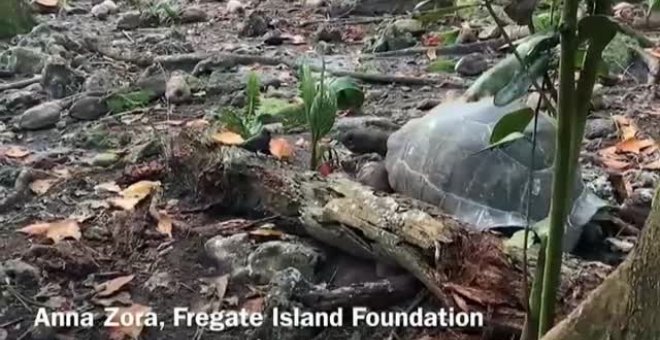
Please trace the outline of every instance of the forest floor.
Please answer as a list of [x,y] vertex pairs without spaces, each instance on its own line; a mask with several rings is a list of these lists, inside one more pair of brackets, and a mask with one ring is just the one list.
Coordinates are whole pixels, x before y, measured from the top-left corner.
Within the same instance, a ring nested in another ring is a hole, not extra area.
[[[268,0],[245,4],[235,0],[174,3],[182,13],[163,22],[146,24],[130,15],[144,7],[126,0],[117,3],[119,10],[103,13],[94,0],[70,0],[65,11],[36,15],[42,24],[28,34],[0,44],[0,51],[12,50],[22,68],[0,80],[0,280],[0,339],[96,339],[140,334],[143,339],[457,339],[482,338],[481,334],[465,334],[455,330],[375,327],[276,331],[257,333],[238,327],[222,334],[198,327],[176,327],[171,323],[175,306],[207,311],[220,306],[261,312],[270,295],[267,279],[238,280],[212,258],[222,257],[229,262],[264,266],[263,271],[293,263],[313,283],[340,287],[379,279],[375,264],[356,259],[313,240],[284,232],[287,221],[278,217],[210,208],[198,200],[188,178],[172,177],[168,172],[173,153],[166,142],[185,127],[208,126],[219,108],[245,103],[244,86],[249,71],[257,71],[264,86],[262,97],[294,102],[298,90],[297,71],[284,64],[245,63],[199,73],[190,101],[177,104],[158,98],[120,113],[98,114],[93,106],[72,113],[73,107],[54,110],[34,107],[55,98],[67,98],[92,89],[105,91],[138,83],[148,65],[137,58],[196,53],[211,55],[222,52],[255,55],[291,62],[302,58],[319,65],[321,50],[329,69],[432,79],[426,85],[361,82],[366,97],[361,112],[343,112],[342,121],[355,116],[380,117],[400,125],[423,115],[436,105],[457,96],[476,77],[460,75],[452,69],[431,73],[433,62],[444,58],[452,64],[464,56],[461,51],[448,55],[425,52],[387,57],[366,58],[363,48],[387,23],[410,16],[351,14],[341,18],[327,17],[328,6],[311,1]],[[588,123],[582,160],[584,181],[598,196],[611,202],[616,212],[604,230],[603,251],[588,258],[615,265],[634,245],[650,206],[650,198],[660,179],[660,90],[645,80],[644,65],[633,65],[597,93],[598,101]],[[152,308],[165,322],[165,327],[128,328],[86,327],[33,327],[38,309],[90,311],[100,320],[106,315],[98,307],[112,305]],[[293,149],[302,171],[308,161],[308,134],[281,134]],[[440,19],[442,30],[457,29],[468,22],[484,31],[489,20],[453,15]],[[471,51],[489,67],[506,54],[496,49],[476,48]],[[3,86],[43,73],[33,71],[39,62],[52,71],[30,85],[3,90]],[[420,46],[433,44],[428,37],[434,29],[405,26]],[[178,68],[191,74],[199,59],[192,58],[174,66],[160,65],[168,72]],[[146,180],[133,194],[141,197],[136,201],[120,196],[122,188]],[[387,309],[405,309],[418,303],[413,296],[390,303]],[[226,241],[214,256],[207,242],[218,235]],[[469,44],[479,33],[460,33],[461,44]],[[32,55],[16,52],[15,46],[30,47],[39,51]],[[163,197],[144,198],[159,189]],[[45,56],[59,56],[64,64]]]

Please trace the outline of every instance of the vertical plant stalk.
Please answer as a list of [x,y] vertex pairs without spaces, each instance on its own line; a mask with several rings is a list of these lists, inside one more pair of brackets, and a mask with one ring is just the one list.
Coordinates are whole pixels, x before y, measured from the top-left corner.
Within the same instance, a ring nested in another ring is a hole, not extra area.
[[541,298],[545,261],[545,254],[547,246],[547,238],[542,237],[539,249],[535,273],[530,296],[529,299],[529,307],[530,311],[526,316],[525,323],[521,337],[522,340],[535,340],[539,338],[539,315],[541,302]]
[[553,326],[557,289],[559,284],[563,250],[563,241],[564,227],[568,214],[575,171],[575,167],[573,162],[572,125],[576,117],[575,61],[577,44],[577,18],[578,0],[564,0],[562,18],[562,25],[560,29],[560,38],[561,54],[560,58],[558,112],[557,116],[558,124],[555,155],[552,201],[550,209],[550,223],[543,279],[543,288],[541,294],[541,305],[539,319],[539,338]]

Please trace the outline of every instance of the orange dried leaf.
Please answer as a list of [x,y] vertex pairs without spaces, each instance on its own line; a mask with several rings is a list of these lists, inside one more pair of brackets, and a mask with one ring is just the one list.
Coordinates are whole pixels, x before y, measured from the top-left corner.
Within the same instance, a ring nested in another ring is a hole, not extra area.
[[646,164],[642,166],[644,168],[642,169],[651,170],[660,170],[660,159],[659,159]]
[[94,189],[100,191],[106,191],[110,192],[119,193],[122,191],[120,187],[114,182],[104,182],[106,183],[101,183],[95,186]]
[[426,54],[429,60],[432,61],[436,60],[437,58],[436,50],[433,46],[432,48],[427,49]]
[[655,142],[651,139],[644,139],[642,140],[634,138],[630,138],[632,139],[627,139],[617,144],[616,148],[618,152],[623,152],[639,154],[641,150],[655,145]]
[[46,193],[54,184],[58,182],[58,179],[54,179],[50,178],[52,179],[38,179],[30,183],[30,187],[31,191],[38,195],[42,195]]
[[131,185],[122,191],[120,193],[121,197],[113,198],[109,200],[112,205],[129,211],[134,209],[135,206],[148,196],[155,190],[160,187],[160,181],[140,181]]
[[276,138],[271,140],[269,145],[271,154],[275,157],[280,160],[287,160],[293,158],[294,150],[290,143],[286,139],[282,138]]
[[600,160],[603,165],[607,168],[611,170],[621,171],[626,169],[630,167],[630,163],[615,159],[607,158],[601,158]]
[[612,117],[615,121],[619,127],[621,136],[621,140],[626,140],[630,139],[635,138],[638,130],[631,120],[623,116],[617,115]]
[[106,297],[112,295],[118,291],[128,283],[134,279],[134,275],[130,275],[126,276],[118,277],[100,284],[95,287],[96,295],[99,297]]
[[251,313],[262,313],[264,309],[264,298],[262,297],[256,297],[258,298],[253,298],[245,301],[242,305],[241,308]]
[[10,158],[23,158],[30,154],[32,152],[28,149],[20,146],[15,145],[11,145],[6,147],[4,147],[1,151],[0,149],[0,154],[6,156]]
[[255,236],[271,238],[280,238],[285,234],[281,232],[281,231],[269,228],[261,228],[249,232],[250,236]]
[[173,222],[172,218],[163,211],[161,211],[159,215],[158,223],[157,226],[157,230],[162,234],[166,235],[170,238],[172,238],[172,230]]
[[150,307],[138,304],[134,304],[129,307],[123,308],[119,308],[114,316],[111,320],[112,324],[120,323],[121,319],[130,320],[134,320],[131,324],[118,326],[109,328],[109,339],[114,340],[121,340],[127,337],[134,339],[138,339],[143,329],[145,321],[144,319],[146,314],[150,313],[152,309]]
[[207,120],[203,119],[197,119],[187,122],[185,125],[186,127],[196,129],[200,129],[208,127],[210,124]]
[[222,132],[218,132],[212,135],[212,139],[218,143],[220,144],[229,145],[237,145],[241,144],[245,141],[244,140],[239,134],[229,131],[226,131]]
[[44,236],[51,239],[54,243],[58,243],[64,239],[71,238],[78,240],[81,238],[81,232],[77,221],[68,219],[59,221],[46,223],[40,223],[32,224],[18,230],[20,232],[34,236]]

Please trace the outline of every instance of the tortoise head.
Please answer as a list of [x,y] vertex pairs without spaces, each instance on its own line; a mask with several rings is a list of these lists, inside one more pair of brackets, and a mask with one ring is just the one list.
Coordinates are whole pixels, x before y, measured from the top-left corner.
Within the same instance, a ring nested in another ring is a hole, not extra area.
[[349,150],[354,153],[360,154],[375,153],[385,156],[387,149],[387,140],[389,137],[390,133],[377,129],[363,128],[356,128],[354,129],[350,129],[340,134],[339,141]]

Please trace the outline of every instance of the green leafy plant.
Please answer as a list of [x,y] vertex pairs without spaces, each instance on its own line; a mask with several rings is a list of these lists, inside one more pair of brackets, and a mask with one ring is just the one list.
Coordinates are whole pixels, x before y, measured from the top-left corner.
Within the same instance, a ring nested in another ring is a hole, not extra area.
[[456,63],[452,60],[450,59],[438,58],[430,63],[427,67],[427,71],[429,72],[440,73],[453,73],[455,68]]
[[218,116],[218,120],[229,130],[239,134],[246,140],[260,133],[263,127],[263,114],[258,113],[261,105],[260,90],[260,83],[258,75],[252,71],[248,77],[245,93],[246,93],[246,104],[243,113],[233,108],[224,108]]
[[336,94],[329,88],[325,78],[325,62],[320,75],[318,87],[314,78],[308,65],[303,65],[300,72],[300,78],[301,80],[299,88],[301,97],[303,101],[305,115],[309,129],[311,133],[311,155],[310,166],[312,170],[316,170],[320,159],[319,154],[319,142],[332,128],[334,124],[338,107]]

